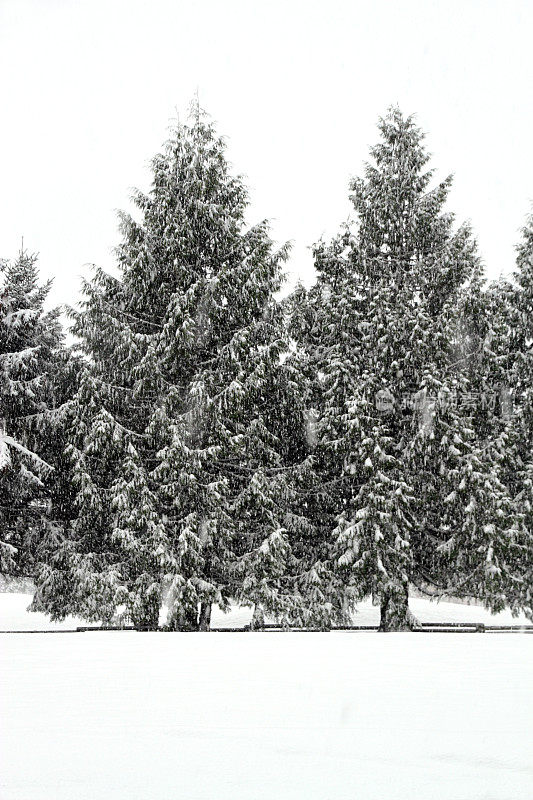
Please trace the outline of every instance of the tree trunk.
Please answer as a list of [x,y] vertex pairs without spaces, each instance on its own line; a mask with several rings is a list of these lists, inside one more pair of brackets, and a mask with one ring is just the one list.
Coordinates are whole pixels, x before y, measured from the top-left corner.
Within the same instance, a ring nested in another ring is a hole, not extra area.
[[387,589],[381,598],[380,611],[381,611],[379,631],[401,631],[414,630],[419,627],[419,623],[413,615],[408,606],[408,584],[406,583],[393,588]]
[[168,628],[173,631],[198,631],[199,629],[198,612],[193,608],[187,607],[176,609],[168,623]]
[[252,619],[250,625],[250,630],[261,630],[264,626],[264,614],[263,610],[260,605],[255,605],[253,614]]
[[157,630],[159,625],[160,602],[160,596],[152,595],[138,598],[130,615],[133,624],[136,629],[151,630]]
[[199,631],[209,631],[211,619],[212,605],[210,602],[202,602],[200,607],[199,624]]
[[132,617],[132,622],[136,630],[157,630],[159,621],[159,613],[156,615],[136,615]]

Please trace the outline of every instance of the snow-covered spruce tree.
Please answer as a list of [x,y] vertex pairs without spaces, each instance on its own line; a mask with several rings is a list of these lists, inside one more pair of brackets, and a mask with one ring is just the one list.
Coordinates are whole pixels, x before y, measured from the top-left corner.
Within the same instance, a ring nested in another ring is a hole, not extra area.
[[21,249],[16,259],[1,264],[0,306],[0,572],[21,576],[31,576],[42,539],[46,537],[50,523],[49,507],[54,486],[59,484],[60,478],[52,474],[57,452],[54,441],[60,430],[63,401],[60,385],[66,358],[58,310],[46,312],[44,306],[51,284],[39,285],[37,257]]
[[518,490],[513,487],[516,477],[516,462],[512,453],[517,436],[515,407],[517,393],[514,378],[522,346],[516,333],[520,327],[516,310],[517,286],[502,279],[486,286],[477,278],[459,297],[454,361],[462,371],[466,390],[460,401],[465,408],[460,409],[471,443],[467,457],[467,470],[457,464],[449,464],[446,473],[450,494],[446,496],[440,518],[442,531],[448,538],[438,548],[442,570],[441,584],[450,595],[477,597],[492,611],[498,611],[507,606],[516,611],[520,610],[521,602],[517,589],[517,571],[523,560],[512,499]]
[[[526,225],[523,242],[518,249],[518,268],[515,281],[498,280],[484,289],[479,281],[463,294],[460,304],[460,334],[457,338],[457,358],[463,365],[474,400],[468,421],[474,433],[475,449],[470,455],[468,472],[460,480],[456,470],[449,471],[450,494],[447,498],[441,520],[443,530],[449,531],[449,539],[439,548],[449,561],[446,580],[448,593],[476,597],[494,612],[508,606],[514,612],[522,611],[531,616],[531,576],[532,550],[531,520],[528,521],[531,452],[533,442],[528,418],[530,405],[528,397],[532,374],[529,354],[531,347],[531,234]],[[458,501],[466,524],[462,532],[453,518],[447,520],[449,505],[457,507]]]
[[533,619],[533,354],[533,215],[530,215],[522,232],[522,240],[517,249],[517,266],[513,283],[497,286],[499,296],[503,298],[496,319],[504,321],[505,338],[506,351],[505,366],[505,385],[509,390],[511,401],[507,398],[503,427],[493,438],[491,449],[496,470],[505,490],[500,517],[506,536],[495,555],[493,606],[499,608],[506,604],[516,611],[522,610]]
[[240,179],[230,175],[224,144],[197,108],[190,123],[175,126],[163,152],[152,160],[152,188],[133,197],[139,219],[122,215],[123,240],[117,251],[120,274],[116,279],[98,270],[86,289],[86,300],[74,327],[89,361],[78,394],[70,448],[77,491],[77,516],[71,532],[39,574],[38,604],[58,617],[70,612],[95,620],[111,620],[121,613],[138,625],[156,628],[162,603],[168,607],[167,624],[171,629],[208,627],[212,602],[226,608],[231,598],[254,605],[257,622],[267,612],[286,619],[298,613],[298,597],[290,577],[295,565],[290,540],[300,521],[291,508],[292,487],[286,476],[298,469],[299,449],[292,438],[290,448],[284,438],[287,427],[304,432],[303,409],[296,396],[294,374],[280,362],[287,347],[282,309],[273,299],[282,282],[281,268],[288,248],[275,252],[265,223],[246,229],[247,193]]
[[512,428],[516,443],[515,451],[511,453],[511,459],[521,466],[518,475],[518,487],[513,481],[513,473],[512,468],[506,479],[510,487],[514,513],[518,530],[517,542],[521,552],[513,565],[516,571],[515,589],[518,596],[518,608],[524,608],[529,618],[533,618],[533,214],[531,212],[522,231],[522,239],[517,249],[517,267],[515,276],[518,287],[516,307],[518,340],[516,344],[520,356],[515,360],[515,376],[513,381],[517,404],[517,411],[513,416]]
[[[451,183],[450,178],[430,189],[432,170],[425,170],[429,157],[423,147],[423,136],[412,120],[393,108],[379,124],[382,140],[371,152],[374,161],[366,167],[365,176],[352,182],[352,199],[358,218],[354,232],[347,227],[329,246],[321,242],[314,251],[319,280],[308,295],[307,334],[302,341],[319,374],[320,402],[315,461],[318,485],[322,491],[324,535],[329,547],[331,598],[342,598],[340,608],[350,612],[358,599],[371,594],[381,607],[381,626],[383,630],[409,628],[415,623],[408,610],[408,583],[438,584],[449,569],[450,527],[458,534],[453,546],[468,547],[467,537],[482,524],[482,494],[491,492],[485,485],[491,469],[476,459],[475,435],[466,412],[453,399],[467,388],[467,375],[456,360],[459,298],[479,277],[479,264],[470,233],[466,225],[453,232],[453,215],[442,211]],[[459,483],[475,468],[475,476],[454,498],[447,483]],[[442,522],[443,499],[453,511],[453,520]]]

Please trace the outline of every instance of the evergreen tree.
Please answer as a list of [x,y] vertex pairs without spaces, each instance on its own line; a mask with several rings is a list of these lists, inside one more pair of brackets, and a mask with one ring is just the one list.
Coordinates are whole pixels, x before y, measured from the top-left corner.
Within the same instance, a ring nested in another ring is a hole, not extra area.
[[93,620],[129,619],[139,626],[156,627],[163,602],[168,610],[166,624],[172,629],[208,627],[212,602],[226,609],[231,598],[254,606],[257,623],[266,612],[291,620],[301,607],[292,574],[297,560],[290,539],[297,539],[299,516],[294,512],[292,483],[287,476],[297,474],[303,455],[294,437],[289,448],[282,437],[287,426],[305,432],[294,373],[282,362],[287,346],[283,310],[273,299],[282,282],[281,269],[288,247],[275,252],[265,222],[246,229],[247,193],[240,179],[230,175],[224,144],[197,108],[190,123],[176,126],[163,152],[152,160],[152,185],[147,195],[137,191],[133,199],[140,219],[121,215],[123,240],[117,251],[120,274],[116,279],[99,270],[85,288],[85,302],[74,324],[89,362],[76,399],[70,444],[77,513],[70,536],[61,543],[40,572],[36,605],[60,618],[71,611]]
[[533,384],[533,214],[528,217],[522,232],[522,240],[517,248],[517,265],[514,284],[505,286],[505,308],[507,356],[507,380],[512,393],[505,416],[505,426],[495,439],[493,451],[498,474],[505,489],[506,505],[503,519],[507,525],[507,538],[497,566],[497,577],[502,584],[501,595],[495,598],[494,606],[500,607],[505,603],[515,611],[522,610],[533,619]]
[[2,262],[2,284],[0,288],[0,527],[2,532],[0,546],[0,572],[27,576],[32,574],[39,548],[50,524],[49,508],[52,495],[57,496],[61,472],[54,475],[55,458],[57,451],[54,440],[60,430],[64,399],[61,390],[61,377],[65,371],[66,352],[64,348],[58,310],[45,311],[45,303],[51,284],[39,285],[37,257],[22,249],[14,262]]
[[415,623],[408,609],[408,584],[447,584],[450,570],[459,568],[470,537],[484,529],[485,498],[491,494],[490,465],[479,458],[471,411],[454,400],[468,391],[468,371],[457,356],[461,345],[459,312],[463,293],[469,293],[480,280],[480,265],[468,226],[453,230],[454,215],[443,211],[451,183],[450,177],[431,189],[432,171],[425,168],[429,158],[423,146],[423,136],[412,120],[393,108],[379,126],[382,140],[371,152],[374,162],[366,166],[365,176],[352,182],[352,199],[357,215],[357,227],[352,231],[349,226],[329,245],[321,243],[314,249],[318,280],[308,296],[301,342],[316,366],[319,403],[318,439],[314,459],[318,489],[322,494],[322,535],[328,552],[329,591],[341,614],[351,611],[357,601],[370,593],[381,606],[381,626],[384,630],[412,627]]
[[461,361],[468,364],[468,380],[478,400],[471,418],[477,449],[468,478],[458,483],[460,489],[477,476],[479,491],[465,504],[474,522],[479,513],[479,504],[483,509],[483,525],[471,526],[468,537],[447,543],[454,552],[453,567],[448,577],[448,587],[452,594],[465,594],[481,599],[490,610],[499,611],[507,606],[515,613],[522,611],[531,616],[531,586],[532,538],[529,514],[532,440],[530,426],[531,348],[531,233],[528,224],[524,231],[524,239],[518,249],[518,268],[514,282],[501,280],[492,284],[483,292],[478,285],[464,297],[461,311],[462,343]]

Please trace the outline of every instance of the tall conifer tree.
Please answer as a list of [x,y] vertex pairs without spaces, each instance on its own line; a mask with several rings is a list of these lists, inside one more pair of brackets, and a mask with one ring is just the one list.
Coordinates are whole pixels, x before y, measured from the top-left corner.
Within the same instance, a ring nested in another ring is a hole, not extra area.
[[208,627],[213,602],[227,608],[230,598],[254,605],[256,622],[266,613],[293,619],[299,605],[294,583],[289,578],[296,559],[291,546],[299,518],[291,509],[291,485],[285,476],[297,469],[302,456],[297,443],[287,447],[283,426],[304,432],[303,407],[298,403],[295,375],[281,361],[287,346],[282,308],[273,297],[280,287],[287,246],[275,251],[265,222],[246,228],[247,193],[240,179],[230,174],[223,142],[197,107],[189,124],[176,125],[163,152],[152,160],[152,189],[134,194],[137,218],[122,214],[123,240],[117,251],[120,273],[116,279],[99,270],[85,288],[87,297],[74,327],[89,361],[78,395],[70,449],[77,492],[77,515],[71,533],[40,573],[37,605],[60,617],[69,612],[107,621],[123,614],[137,625],[156,627],[163,602],[168,610],[166,624],[173,629]]
[[[355,229],[348,227],[329,245],[320,242],[314,253],[319,279],[309,295],[303,344],[316,366],[319,403],[318,439],[315,455],[316,479],[322,495],[324,537],[328,544],[331,595],[342,613],[351,610],[358,599],[371,594],[381,607],[381,626],[383,630],[410,627],[415,624],[408,608],[408,584],[446,584],[450,570],[461,566],[469,538],[484,530],[485,505],[492,492],[490,467],[479,458],[471,411],[457,400],[468,392],[468,376],[460,357],[460,300],[480,279],[480,263],[467,225],[453,231],[453,216],[443,210],[451,183],[450,177],[431,189],[432,171],[425,169],[429,158],[423,146],[423,136],[412,120],[393,108],[379,126],[382,139],[371,151],[373,162],[366,166],[364,177],[352,181],[352,199],[358,219]],[[479,562],[482,548],[490,554],[490,542],[481,541],[475,552]]]
[[61,426],[60,418],[63,401],[62,379],[68,358],[64,349],[58,310],[45,311],[45,303],[51,283],[40,285],[36,257],[22,248],[15,260],[1,264],[2,280],[0,288],[0,572],[27,576],[32,574],[39,547],[50,522],[49,505],[54,486],[59,488],[60,478],[52,473],[58,451],[54,445]]

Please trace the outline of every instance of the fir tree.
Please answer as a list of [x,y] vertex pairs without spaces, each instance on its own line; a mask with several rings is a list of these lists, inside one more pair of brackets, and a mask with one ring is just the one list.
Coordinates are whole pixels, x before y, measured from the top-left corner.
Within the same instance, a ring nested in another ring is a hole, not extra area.
[[[461,536],[450,524],[451,537],[442,547],[452,555],[447,586],[453,595],[469,595],[480,599],[491,611],[499,611],[507,606],[515,613],[522,611],[531,616],[531,572],[532,548],[531,525],[528,517],[531,455],[533,440],[531,436],[529,392],[532,374],[530,361],[531,329],[531,233],[526,225],[523,242],[518,249],[518,268],[514,282],[499,280],[483,291],[478,283],[464,298],[461,311],[462,343],[461,360],[468,365],[468,381],[478,402],[469,418],[476,447],[474,457],[470,456],[468,473],[455,482],[450,499],[462,506],[465,525]],[[462,498],[461,491],[477,482],[477,490]]]
[[265,222],[246,229],[247,194],[241,180],[230,174],[223,142],[197,108],[190,123],[176,126],[163,152],[152,160],[152,189],[133,196],[139,219],[121,215],[123,240],[117,251],[120,274],[116,279],[99,270],[85,288],[86,300],[74,326],[89,362],[77,396],[70,443],[77,512],[69,537],[59,546],[40,574],[38,604],[58,617],[73,612],[94,620],[123,619],[144,627],[156,627],[163,602],[167,609],[166,625],[173,629],[208,627],[213,602],[226,609],[231,598],[253,605],[257,622],[268,612],[286,618],[298,613],[298,592],[290,578],[295,562],[291,540],[297,537],[298,515],[293,513],[291,484],[285,476],[298,470],[298,447],[289,452],[283,439],[284,412],[301,432],[304,428],[293,373],[282,362],[287,346],[283,310],[273,297],[280,287],[287,248],[275,251]]
[[1,264],[3,281],[0,290],[0,518],[2,534],[0,545],[0,572],[27,576],[32,574],[39,549],[50,525],[49,508],[52,494],[58,495],[53,486],[59,487],[61,477],[53,473],[57,453],[55,438],[59,434],[64,400],[60,387],[67,357],[64,349],[58,310],[45,311],[45,303],[51,284],[39,285],[37,257],[22,249],[14,261]]
[[[314,251],[319,280],[308,296],[307,328],[302,340],[318,371],[320,400],[317,449],[315,453],[316,479],[323,496],[323,536],[328,545],[330,592],[340,611],[350,612],[357,600],[370,593],[381,606],[381,626],[383,630],[410,627],[415,623],[407,608],[409,583],[439,583],[452,567],[446,547],[453,528],[456,547],[468,548],[466,531],[483,524],[482,499],[489,465],[476,462],[476,441],[467,414],[452,399],[468,389],[467,373],[457,362],[460,295],[479,280],[480,267],[469,229],[464,226],[453,232],[453,215],[442,210],[451,184],[450,177],[431,189],[432,171],[425,168],[429,158],[423,146],[423,136],[412,120],[393,108],[379,126],[383,141],[371,150],[373,162],[366,167],[365,176],[352,182],[352,199],[357,215],[357,228],[347,227],[331,245],[321,243]],[[461,495],[450,496],[449,481],[461,483],[476,463],[474,483],[465,482]],[[443,518],[442,511],[446,498],[454,520]]]
[[511,396],[505,416],[506,424],[495,441],[493,450],[499,477],[505,489],[506,505],[502,520],[507,525],[507,537],[499,555],[497,577],[501,585],[500,596],[495,597],[494,605],[500,605],[504,602],[515,611],[523,610],[529,617],[533,618],[533,495],[532,491],[533,465],[533,215],[530,215],[522,231],[522,240],[517,248],[517,260],[514,284],[506,287],[505,318],[507,322],[507,377]]

